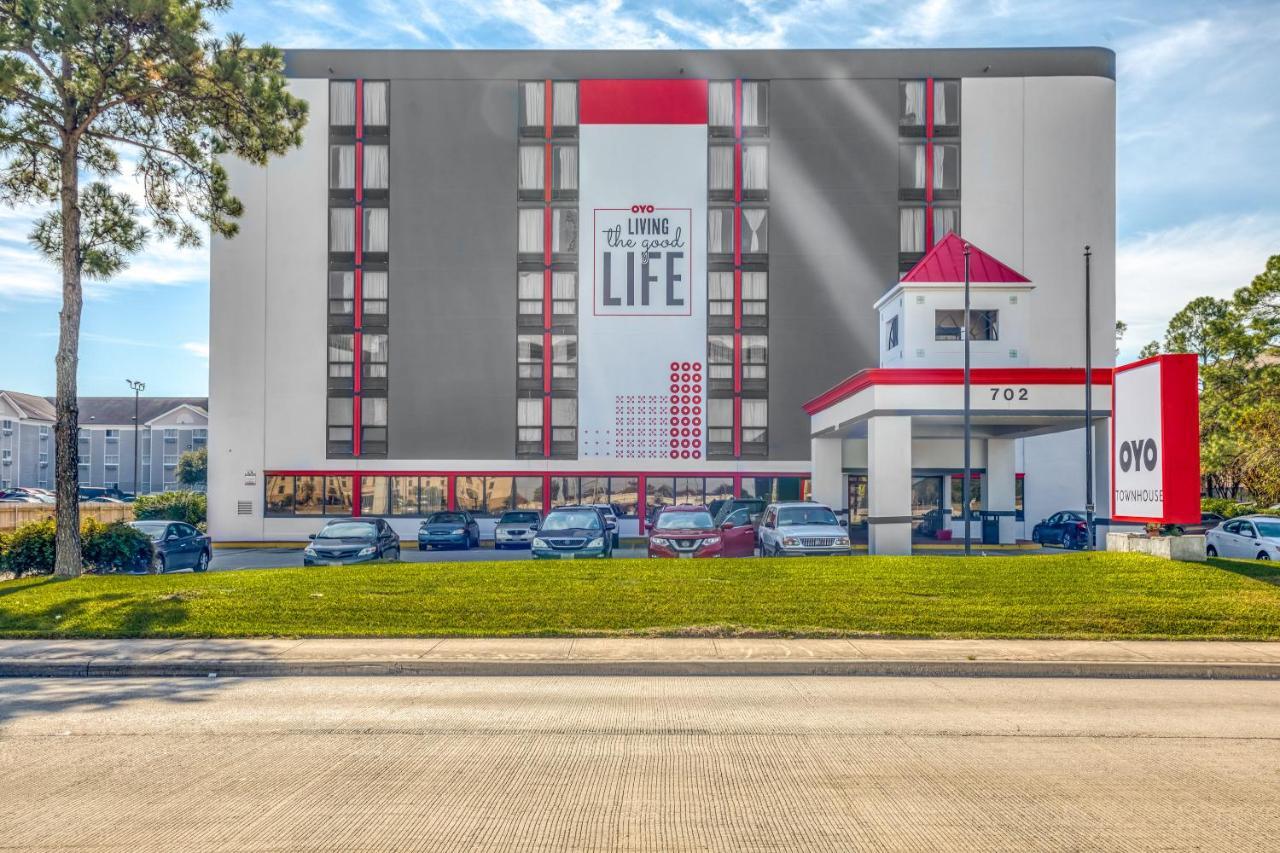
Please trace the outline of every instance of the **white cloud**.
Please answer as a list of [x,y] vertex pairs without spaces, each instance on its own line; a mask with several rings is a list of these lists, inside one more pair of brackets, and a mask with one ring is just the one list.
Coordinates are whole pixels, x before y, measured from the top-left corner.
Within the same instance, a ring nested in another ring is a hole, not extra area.
[[182,349],[200,358],[208,359],[209,355],[209,346],[207,342],[186,342],[181,345]]
[[1250,282],[1263,269],[1269,256],[1280,252],[1280,216],[1223,216],[1209,218],[1155,232],[1143,233],[1117,246],[1117,318],[1128,323],[1129,328],[1122,345],[1122,357],[1131,357],[1149,341],[1162,339],[1168,319],[1195,297],[1206,295],[1222,298]]

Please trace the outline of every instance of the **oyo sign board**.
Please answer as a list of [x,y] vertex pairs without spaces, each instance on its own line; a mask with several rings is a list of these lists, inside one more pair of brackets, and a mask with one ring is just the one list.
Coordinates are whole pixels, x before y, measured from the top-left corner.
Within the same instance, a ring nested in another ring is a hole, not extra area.
[[1111,460],[1112,477],[1111,516],[1116,521],[1173,524],[1199,523],[1200,519],[1200,482],[1197,356],[1177,354],[1158,356],[1115,368],[1113,382]]

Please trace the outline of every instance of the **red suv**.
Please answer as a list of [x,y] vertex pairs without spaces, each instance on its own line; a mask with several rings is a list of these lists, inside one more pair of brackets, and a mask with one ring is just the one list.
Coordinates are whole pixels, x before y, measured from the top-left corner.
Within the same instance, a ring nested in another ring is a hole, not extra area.
[[723,550],[723,541],[720,529],[714,524],[710,513],[705,506],[677,505],[663,508],[655,519],[649,539],[648,550],[649,557],[677,558],[710,557],[721,557]]

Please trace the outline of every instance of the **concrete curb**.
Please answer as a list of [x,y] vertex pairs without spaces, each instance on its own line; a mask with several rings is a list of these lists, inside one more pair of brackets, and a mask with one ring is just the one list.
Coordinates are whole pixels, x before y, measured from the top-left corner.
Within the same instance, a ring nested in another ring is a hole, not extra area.
[[596,677],[767,676],[838,676],[1009,678],[1195,679],[1202,680],[1280,680],[1280,663],[1109,661],[948,660],[409,660],[380,661],[330,660],[235,660],[129,661],[102,659],[55,661],[0,659],[0,678],[58,678],[119,677],[142,678],[396,676],[439,677],[537,677],[592,676]]

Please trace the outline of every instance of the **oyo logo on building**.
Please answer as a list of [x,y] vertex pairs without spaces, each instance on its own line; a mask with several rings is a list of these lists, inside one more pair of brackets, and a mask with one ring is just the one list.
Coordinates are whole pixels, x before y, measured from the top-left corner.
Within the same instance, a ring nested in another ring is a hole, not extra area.
[[1117,461],[1122,472],[1145,470],[1150,471],[1155,471],[1159,462],[1159,454],[1157,442],[1152,438],[1121,441],[1117,450]]
[[692,211],[688,208],[663,208],[648,204],[636,204],[626,208],[597,208],[594,212],[594,256],[595,288],[594,313],[598,316],[691,316],[693,309],[691,282],[691,257]]

